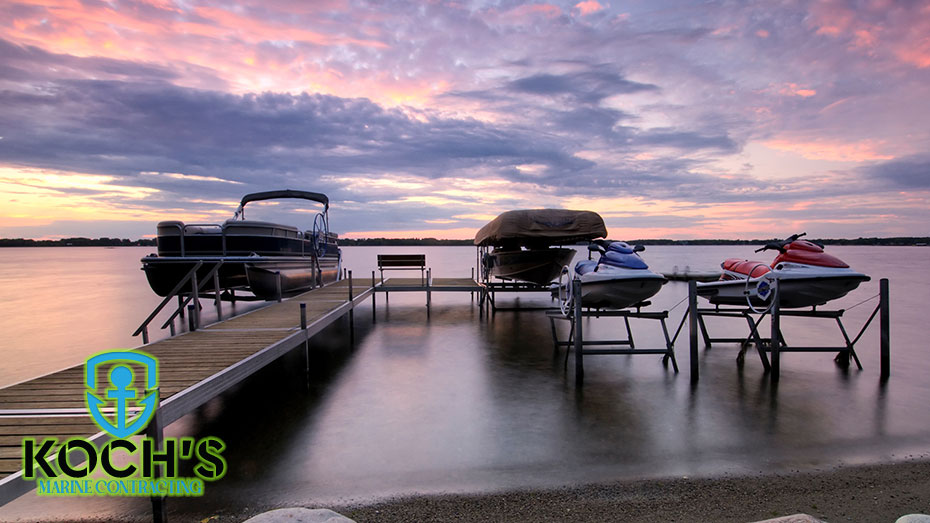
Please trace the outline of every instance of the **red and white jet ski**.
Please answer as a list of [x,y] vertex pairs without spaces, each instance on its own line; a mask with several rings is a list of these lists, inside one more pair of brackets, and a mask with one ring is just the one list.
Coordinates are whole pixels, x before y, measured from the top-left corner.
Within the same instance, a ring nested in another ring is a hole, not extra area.
[[719,281],[697,284],[698,295],[717,305],[744,305],[748,303],[751,307],[768,306],[777,287],[780,294],[779,303],[781,308],[798,308],[821,305],[845,295],[858,287],[860,283],[871,280],[869,276],[855,271],[840,259],[824,252],[822,244],[798,239],[807,233],[793,235],[784,240],[769,243],[754,252],[773,250],[780,251],[771,265],[762,262],[731,258],[722,262],[723,273]]

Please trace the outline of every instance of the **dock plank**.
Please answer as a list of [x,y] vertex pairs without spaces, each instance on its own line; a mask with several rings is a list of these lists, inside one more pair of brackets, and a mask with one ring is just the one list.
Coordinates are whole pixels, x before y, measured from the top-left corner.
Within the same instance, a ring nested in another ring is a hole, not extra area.
[[[210,378],[233,368],[252,357],[293,338],[300,330],[300,304],[305,304],[308,327],[336,319],[332,313],[347,305],[350,299],[348,282],[343,280],[283,301],[196,330],[138,347],[159,359],[160,398],[162,403],[197,388]],[[89,438],[101,432],[88,415],[23,416],[22,409],[85,409],[84,396],[85,387],[83,364],[0,389],[0,489],[5,487],[3,479],[21,469],[21,442],[24,437],[66,439],[74,437]],[[356,300],[373,288],[369,285],[355,280],[351,295]],[[109,367],[103,366],[98,370],[97,379],[104,383],[108,381]]]

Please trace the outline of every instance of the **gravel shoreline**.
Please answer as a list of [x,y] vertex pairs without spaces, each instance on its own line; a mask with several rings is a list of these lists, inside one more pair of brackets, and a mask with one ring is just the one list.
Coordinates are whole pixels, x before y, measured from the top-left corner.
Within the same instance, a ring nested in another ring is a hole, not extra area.
[[891,522],[908,513],[930,513],[930,461],[908,461],[899,463],[863,466],[849,466],[815,472],[711,478],[681,478],[658,480],[626,481],[546,490],[520,491],[478,495],[411,496],[364,506],[329,507],[359,522],[397,522],[460,521],[464,522],[537,521],[736,522],[756,521],[799,513],[805,513],[826,521]]

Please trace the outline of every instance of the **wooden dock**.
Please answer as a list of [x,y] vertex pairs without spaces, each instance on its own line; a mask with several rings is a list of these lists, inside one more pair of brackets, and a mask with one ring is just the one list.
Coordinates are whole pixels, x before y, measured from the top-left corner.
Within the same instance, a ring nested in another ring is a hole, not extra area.
[[[153,421],[158,431],[243,380],[283,354],[304,344],[309,338],[354,309],[359,303],[373,295],[374,288],[357,280],[351,286],[348,280],[343,280],[191,332],[138,347],[159,359],[160,402]],[[39,439],[54,437],[60,441],[71,438],[82,438],[94,442],[105,441],[110,437],[92,422],[84,403],[84,366],[80,365],[0,389],[0,506],[35,488],[35,484],[22,479],[22,439],[28,437]],[[305,309],[305,328],[301,328],[301,303]]]

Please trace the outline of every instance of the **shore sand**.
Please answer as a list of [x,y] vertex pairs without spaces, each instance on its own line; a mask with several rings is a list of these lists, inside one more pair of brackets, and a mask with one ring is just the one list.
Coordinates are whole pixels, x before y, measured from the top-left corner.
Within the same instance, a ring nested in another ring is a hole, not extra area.
[[534,521],[739,522],[757,521],[799,513],[804,513],[829,522],[893,522],[900,516],[911,513],[930,513],[930,461],[914,460],[891,464],[841,467],[834,469],[786,474],[652,480],[628,481],[545,490],[521,491],[476,495],[415,496],[390,500],[369,506],[328,507],[359,522],[396,522],[459,521],[466,522]]

